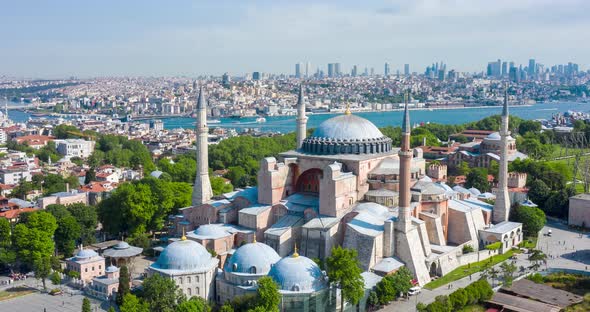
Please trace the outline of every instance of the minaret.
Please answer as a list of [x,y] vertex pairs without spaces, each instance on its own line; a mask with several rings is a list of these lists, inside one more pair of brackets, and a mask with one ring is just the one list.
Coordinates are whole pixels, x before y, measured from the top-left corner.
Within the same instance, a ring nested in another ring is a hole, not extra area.
[[195,206],[201,205],[209,201],[213,194],[209,178],[208,167],[208,138],[207,115],[207,104],[202,86],[201,86],[197,103],[197,107],[196,140],[197,164],[197,170],[196,177],[193,189],[192,200],[192,205]]
[[413,155],[410,143],[411,127],[408,108],[408,95],[406,91],[405,98],[405,106],[402,127],[401,147],[398,153],[400,161],[400,171],[399,180],[400,178],[399,191],[400,196],[399,203],[399,210],[397,226],[398,230],[405,233],[410,229],[411,221],[411,209],[410,205],[411,199],[410,187],[411,177],[411,162]]
[[307,134],[306,131],[306,125],[308,118],[305,112],[305,105],[303,91],[303,86],[301,83],[299,90],[299,94],[298,98],[297,107],[298,115],[296,120],[297,122],[297,149],[300,149]]
[[501,146],[498,179],[498,189],[496,194],[496,198],[493,211],[493,223],[499,223],[508,220],[510,208],[510,202],[507,179],[508,175],[508,138],[510,135],[509,127],[508,98],[508,86],[506,85],[503,108],[501,119],[501,130],[500,128]]

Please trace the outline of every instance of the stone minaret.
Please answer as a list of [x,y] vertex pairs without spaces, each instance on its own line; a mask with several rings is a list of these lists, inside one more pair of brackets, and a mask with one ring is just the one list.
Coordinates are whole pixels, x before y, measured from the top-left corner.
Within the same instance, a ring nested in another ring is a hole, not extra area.
[[410,205],[411,199],[410,187],[411,177],[411,162],[413,155],[410,144],[411,126],[409,118],[408,103],[408,95],[406,92],[405,99],[405,106],[402,127],[402,132],[401,147],[398,153],[400,160],[400,173],[399,177],[400,181],[399,191],[400,195],[399,204],[399,215],[397,225],[398,230],[405,233],[410,229],[411,223],[411,209]]
[[305,105],[303,91],[303,85],[301,84],[300,86],[298,99],[297,106],[298,115],[296,120],[297,122],[297,149],[301,148],[304,140],[306,137],[306,125],[308,118],[305,112]]
[[196,177],[193,189],[192,204],[194,206],[202,205],[210,200],[213,194],[209,178],[208,169],[208,138],[207,115],[207,105],[203,89],[201,86],[197,103],[197,107],[196,140],[197,164],[197,170]]
[[510,200],[508,190],[508,184],[507,180],[508,176],[508,138],[510,135],[508,124],[509,124],[508,101],[508,88],[506,85],[505,93],[502,116],[501,117],[501,127],[500,131],[501,141],[501,147],[498,180],[498,189],[496,195],[496,199],[493,211],[493,223],[499,223],[508,220],[510,208]]

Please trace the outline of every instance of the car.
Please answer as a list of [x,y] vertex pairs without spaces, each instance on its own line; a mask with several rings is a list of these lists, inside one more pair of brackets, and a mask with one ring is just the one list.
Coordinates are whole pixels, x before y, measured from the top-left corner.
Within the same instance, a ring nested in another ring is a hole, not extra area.
[[409,296],[410,294],[410,296],[419,294],[421,291],[421,287],[419,286],[415,286],[411,288],[410,289],[408,293]]
[[552,235],[552,230],[548,230],[547,235],[547,236],[551,237]]

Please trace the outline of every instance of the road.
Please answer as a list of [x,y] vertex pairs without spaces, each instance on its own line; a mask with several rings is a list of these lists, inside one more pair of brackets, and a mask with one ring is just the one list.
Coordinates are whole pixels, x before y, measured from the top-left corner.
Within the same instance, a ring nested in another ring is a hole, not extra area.
[[[537,247],[550,256],[547,262],[547,268],[582,270],[588,271],[590,267],[590,233],[586,233],[580,237],[580,234],[569,229],[565,225],[555,222],[550,222],[543,228],[542,233],[546,233],[550,228],[553,232],[551,237],[540,235]],[[403,299],[394,302],[387,306],[383,307],[380,311],[416,311],[415,307],[418,302],[428,304],[434,301],[435,297],[442,295],[448,295],[458,288],[465,287],[471,283],[479,279],[481,273],[476,273],[470,278],[468,277],[452,282],[453,288],[450,289],[445,285],[433,290],[423,289],[421,293],[417,296],[412,296],[409,300]],[[517,267],[523,266],[528,268],[531,264],[527,259],[528,255],[524,254],[519,254],[515,263]],[[497,270],[500,264],[496,265]]]

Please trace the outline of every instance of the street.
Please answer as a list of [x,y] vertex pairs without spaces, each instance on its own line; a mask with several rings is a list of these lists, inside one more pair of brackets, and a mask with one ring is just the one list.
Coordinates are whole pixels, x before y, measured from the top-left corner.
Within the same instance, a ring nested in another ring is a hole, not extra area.
[[[590,264],[590,234],[586,233],[580,237],[580,234],[567,228],[567,226],[560,223],[548,221],[547,225],[543,229],[539,238],[537,247],[548,255],[547,268],[551,268],[568,269],[588,271]],[[434,301],[435,297],[442,295],[448,295],[457,289],[466,286],[480,278],[482,272],[477,272],[471,277],[466,277],[462,279],[452,282],[452,289],[445,285],[433,290],[423,289],[419,295],[415,296],[411,296],[408,300],[403,299],[393,302],[387,306],[383,307],[380,311],[416,311],[415,307],[418,302],[428,304]],[[521,266],[528,267],[532,264],[527,260],[528,255],[524,254],[517,254],[516,265],[518,269]],[[552,230],[552,237],[542,235],[550,229]],[[494,267],[500,271],[500,263]],[[496,280],[495,285],[500,281]],[[541,269],[546,269],[543,265]]]

